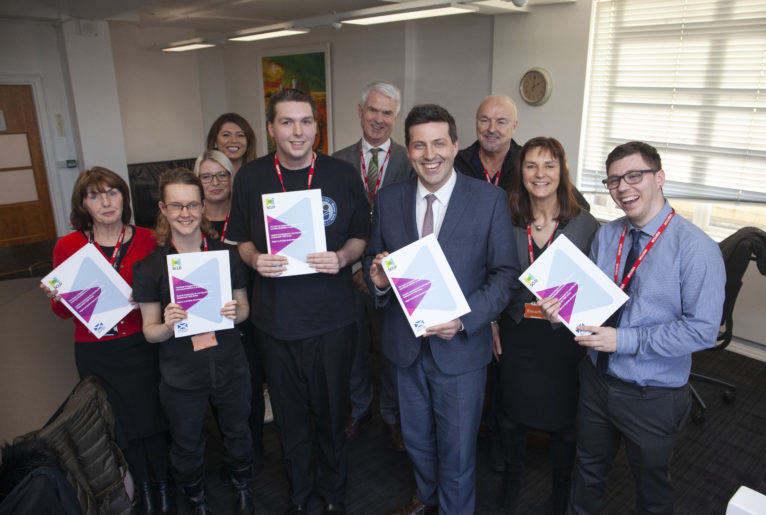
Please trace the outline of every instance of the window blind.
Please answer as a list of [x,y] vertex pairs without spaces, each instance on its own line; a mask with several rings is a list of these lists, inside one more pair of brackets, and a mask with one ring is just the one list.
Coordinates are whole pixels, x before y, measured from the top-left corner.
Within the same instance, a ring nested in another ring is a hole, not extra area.
[[601,180],[605,177],[604,160],[616,145],[632,140],[640,140],[652,144],[660,153],[666,173],[665,194],[670,197],[766,202],[766,3],[762,0],[594,0],[578,180],[581,191],[605,193]]

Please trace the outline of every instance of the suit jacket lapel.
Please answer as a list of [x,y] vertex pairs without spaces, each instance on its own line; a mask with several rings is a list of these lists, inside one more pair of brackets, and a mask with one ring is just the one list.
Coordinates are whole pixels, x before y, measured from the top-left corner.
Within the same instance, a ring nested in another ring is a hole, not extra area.
[[458,172],[453,171],[457,176],[457,180],[452,193],[439,234],[438,241],[443,246],[449,239],[464,215],[463,214],[469,204],[469,196],[463,183],[468,179]]
[[362,146],[362,140],[360,139],[354,146],[352,151],[354,155],[355,159],[352,160],[352,163],[357,172],[361,173],[361,162],[360,157]]
[[417,178],[414,179],[407,181],[407,188],[403,189],[403,194],[401,200],[401,206],[405,228],[407,232],[407,240],[411,242],[418,240],[418,232],[416,216],[417,190]]

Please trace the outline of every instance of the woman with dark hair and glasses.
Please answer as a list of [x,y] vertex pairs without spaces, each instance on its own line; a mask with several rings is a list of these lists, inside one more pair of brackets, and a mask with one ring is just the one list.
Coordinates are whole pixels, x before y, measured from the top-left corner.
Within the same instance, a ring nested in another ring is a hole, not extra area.
[[[147,342],[143,336],[141,315],[138,309],[131,312],[99,340],[60,302],[58,292],[41,285],[51,300],[51,308],[60,318],[72,318],[75,325],[75,362],[81,379],[92,375],[98,378],[106,392],[115,417],[115,437],[124,454],[133,478],[140,490],[136,508],[139,513],[169,513],[172,509],[168,489],[168,456],[166,423],[158,397],[159,373],[156,346]],[[147,256],[156,246],[151,230],[131,225],[130,196],[128,186],[122,178],[106,168],[94,167],[82,172],[77,179],[72,194],[70,221],[74,231],[56,242],[53,253],[53,267],[59,265],[88,243],[93,244],[128,284],[133,285],[133,264]],[[153,484],[157,485],[155,494]]]
[[252,441],[248,424],[251,399],[250,373],[237,327],[189,337],[174,337],[174,324],[187,318],[187,313],[180,305],[171,302],[166,256],[203,251],[228,250],[233,299],[221,307],[220,314],[240,324],[250,314],[246,292],[247,276],[236,249],[219,241],[217,233],[205,216],[204,188],[199,178],[187,169],[177,168],[163,172],[159,182],[159,214],[156,228],[157,248],[134,267],[133,297],[140,305],[143,321],[143,331],[147,341],[159,344],[159,360],[161,375],[160,398],[169,422],[171,437],[170,459],[177,482],[193,505],[195,515],[208,513],[205,476],[203,418],[209,401],[215,407],[226,450],[225,460],[233,483],[237,490],[235,513],[253,513],[253,502],[250,486],[253,476]]
[[[552,325],[543,315],[532,293],[522,287],[493,326],[493,334],[495,357],[499,361],[502,405],[499,421],[505,460],[505,477],[500,499],[501,513],[514,513],[518,505],[528,426],[550,432],[550,456],[553,467],[553,507],[556,514],[565,512],[575,451],[575,419],[578,395],[578,378],[577,365],[584,352],[566,327]],[[520,150],[517,166],[519,173],[514,175],[509,193],[511,215],[520,267],[523,271],[547,248],[558,235],[564,235],[586,254],[598,227],[596,219],[578,205],[570,179],[566,156],[562,145],[554,138],[538,137],[530,140]]]
[[256,141],[254,131],[248,122],[241,116],[235,113],[224,113],[215,120],[208,133],[206,143],[207,150],[218,150],[225,154],[231,162],[235,171],[239,169],[242,165],[255,159],[257,154],[255,149]]

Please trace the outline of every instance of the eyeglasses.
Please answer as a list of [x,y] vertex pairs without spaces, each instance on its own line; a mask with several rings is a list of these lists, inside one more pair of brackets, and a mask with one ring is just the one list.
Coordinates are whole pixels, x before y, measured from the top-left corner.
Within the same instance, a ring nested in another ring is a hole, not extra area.
[[630,171],[622,175],[614,175],[602,180],[602,182],[608,190],[613,190],[619,187],[620,181],[624,179],[627,184],[637,184],[641,182],[644,174],[649,173],[655,173],[660,170],[655,169],[647,169],[643,170],[636,170]]
[[210,183],[215,177],[220,182],[225,182],[229,180],[230,176],[229,171],[223,171],[212,174],[201,174],[199,177],[202,183],[205,184]]
[[187,204],[175,203],[164,204],[165,208],[172,214],[177,214],[181,213],[185,208],[191,213],[198,213],[202,209],[203,205],[201,202],[191,202]]

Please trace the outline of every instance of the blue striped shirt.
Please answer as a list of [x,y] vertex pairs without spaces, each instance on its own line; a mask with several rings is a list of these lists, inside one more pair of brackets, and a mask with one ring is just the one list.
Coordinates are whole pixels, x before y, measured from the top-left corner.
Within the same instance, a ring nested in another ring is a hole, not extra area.
[[[714,346],[721,320],[726,278],[724,264],[719,247],[710,237],[677,213],[641,263],[626,290],[630,298],[625,305],[617,330],[617,351],[610,356],[607,373],[622,380],[644,386],[680,387],[687,383],[691,365],[691,353]],[[589,256],[608,277],[613,278],[618,246],[621,232],[627,222],[628,226],[619,273],[622,279],[624,265],[631,246],[630,230],[634,228],[626,216],[601,227],[594,239]],[[662,210],[641,230],[640,243],[643,249],[671,211],[667,200]],[[597,352],[589,349],[589,354],[595,365]]]

